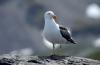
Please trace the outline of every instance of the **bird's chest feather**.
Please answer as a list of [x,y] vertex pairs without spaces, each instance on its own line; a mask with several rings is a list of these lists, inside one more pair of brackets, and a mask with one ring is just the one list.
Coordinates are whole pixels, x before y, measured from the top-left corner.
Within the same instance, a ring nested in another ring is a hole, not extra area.
[[50,25],[49,23],[49,26],[45,27],[44,32],[44,34],[47,40],[54,43],[58,43],[61,38],[61,36],[60,32],[59,27],[55,25]]

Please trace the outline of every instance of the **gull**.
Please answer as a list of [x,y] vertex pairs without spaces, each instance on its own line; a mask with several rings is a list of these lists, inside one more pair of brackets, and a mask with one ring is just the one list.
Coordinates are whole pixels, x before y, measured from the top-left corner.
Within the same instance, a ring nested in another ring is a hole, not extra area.
[[55,55],[54,49],[55,51],[55,44],[67,44],[69,42],[75,44],[77,43],[72,39],[72,38],[70,30],[68,28],[58,24],[57,21],[57,17],[54,13],[53,11],[47,11],[46,13],[45,11],[44,18],[45,22],[44,27],[42,34],[43,38],[47,41],[53,44],[53,52]]

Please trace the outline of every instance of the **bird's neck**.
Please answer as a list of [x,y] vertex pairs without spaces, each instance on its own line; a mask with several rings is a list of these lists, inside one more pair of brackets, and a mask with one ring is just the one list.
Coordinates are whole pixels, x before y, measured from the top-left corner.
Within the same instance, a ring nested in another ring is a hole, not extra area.
[[59,25],[53,20],[55,19],[46,19],[45,17],[45,26],[48,27],[55,27]]

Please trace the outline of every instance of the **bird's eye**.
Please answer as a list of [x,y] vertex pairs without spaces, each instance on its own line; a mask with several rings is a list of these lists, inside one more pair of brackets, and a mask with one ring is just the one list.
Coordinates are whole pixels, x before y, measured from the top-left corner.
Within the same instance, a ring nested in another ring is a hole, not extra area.
[[47,14],[50,15],[50,13]]

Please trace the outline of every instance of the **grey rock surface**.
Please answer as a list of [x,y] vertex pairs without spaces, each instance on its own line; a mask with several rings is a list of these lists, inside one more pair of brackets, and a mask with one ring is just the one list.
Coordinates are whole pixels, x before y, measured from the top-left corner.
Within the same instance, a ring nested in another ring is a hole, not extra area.
[[30,56],[16,55],[15,56],[8,54],[4,54],[6,55],[1,55],[0,58],[0,65],[100,65],[100,61],[96,60],[94,60],[86,58],[79,57],[67,56],[60,56],[56,55],[46,56]]

